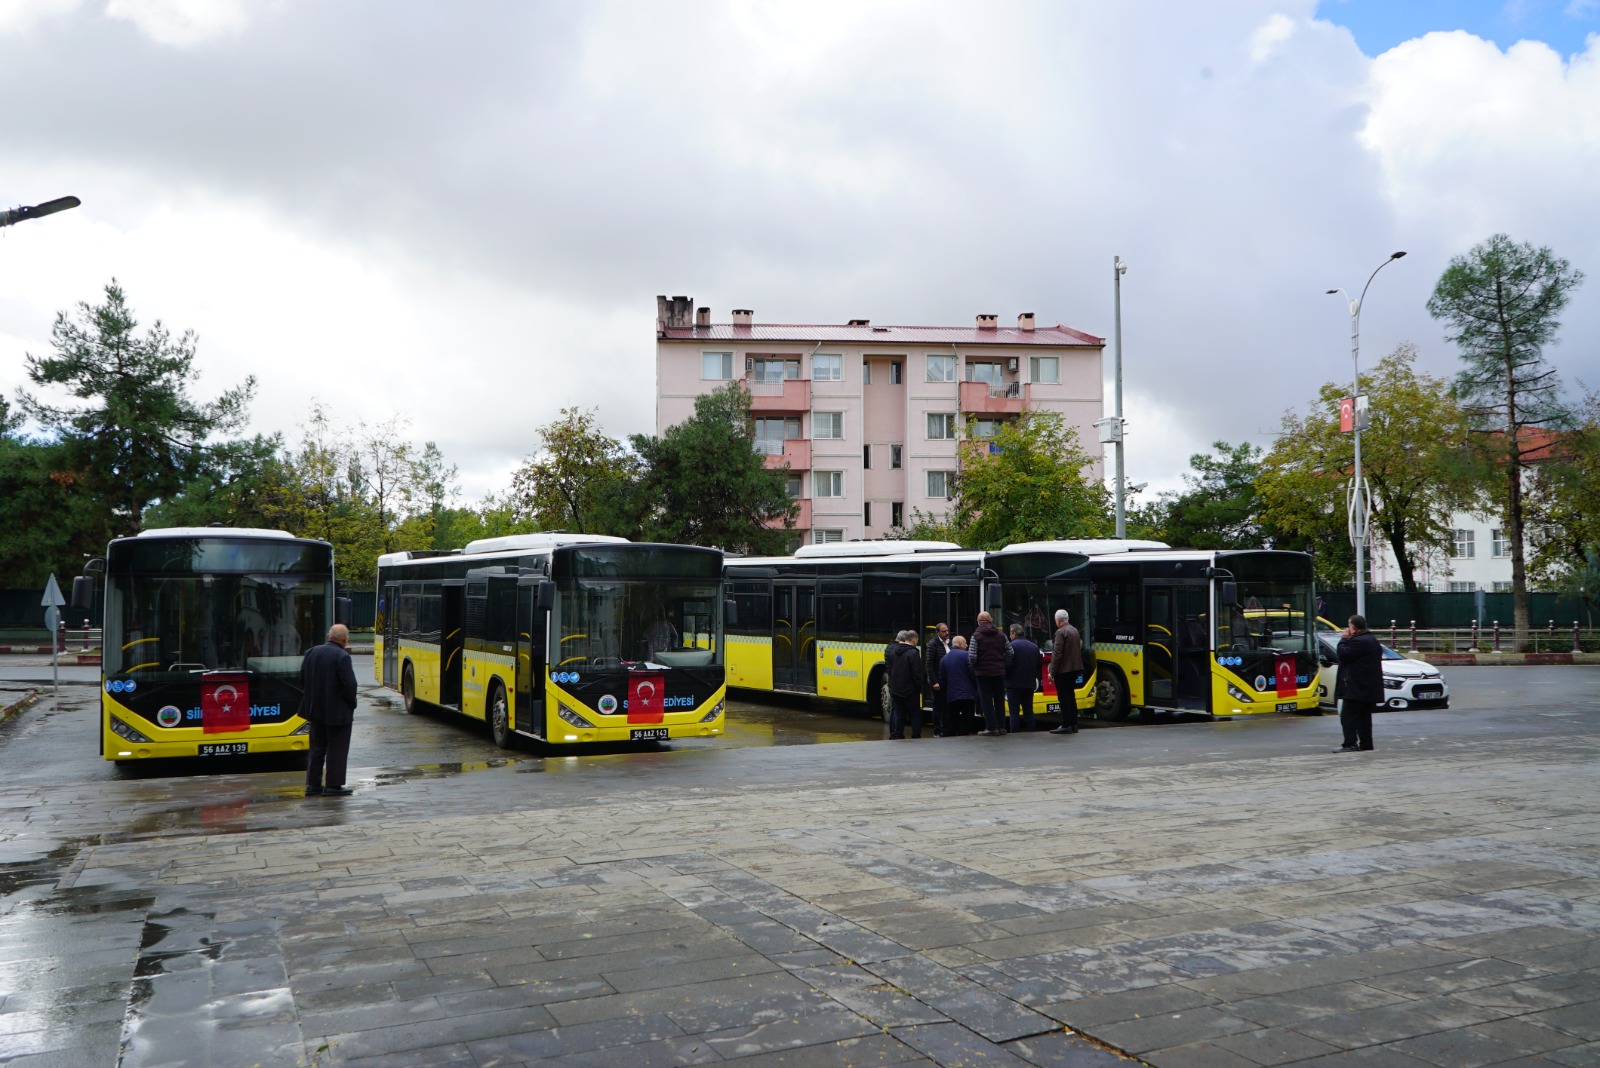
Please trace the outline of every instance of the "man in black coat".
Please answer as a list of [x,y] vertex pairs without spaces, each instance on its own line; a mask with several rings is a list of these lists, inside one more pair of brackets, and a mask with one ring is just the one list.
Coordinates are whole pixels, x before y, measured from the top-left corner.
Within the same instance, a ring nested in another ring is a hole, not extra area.
[[902,629],[886,651],[891,707],[889,733],[890,739],[904,739],[906,725],[909,718],[913,738],[920,738],[922,727],[922,700],[927,688],[923,660],[915,644],[916,632]]
[[924,649],[924,672],[931,691],[932,723],[936,737],[957,733],[949,729],[946,720],[946,696],[939,678],[939,668],[950,649],[948,624],[939,621],[933,635],[929,637]]
[[1337,647],[1339,671],[1335,687],[1335,696],[1339,702],[1343,743],[1337,753],[1373,750],[1372,716],[1376,707],[1384,701],[1381,643],[1369,632],[1365,618],[1360,615],[1351,615]]
[[1011,646],[1013,655],[1007,669],[1005,685],[1009,730],[1012,734],[1035,730],[1034,698],[1042,680],[1043,655],[1038,645],[1025,637],[1023,625],[1013,623],[1009,629]]
[[336,623],[328,632],[326,642],[307,652],[303,659],[300,677],[302,692],[299,715],[310,724],[310,744],[305,793],[309,797],[322,795],[337,796],[350,795],[353,791],[345,786],[346,766],[357,696],[357,685],[350,656],[347,651],[348,627]]

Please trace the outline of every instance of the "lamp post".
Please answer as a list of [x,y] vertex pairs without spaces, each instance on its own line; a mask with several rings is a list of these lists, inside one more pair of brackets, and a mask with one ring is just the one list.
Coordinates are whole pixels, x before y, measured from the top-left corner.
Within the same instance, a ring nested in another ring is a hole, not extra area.
[[10,226],[26,220],[42,217],[79,206],[81,202],[76,196],[68,196],[31,206],[22,206],[12,209],[0,210],[0,227]]
[[1406,251],[1397,251],[1375,268],[1357,298],[1351,300],[1342,288],[1327,290],[1328,295],[1339,294],[1347,299],[1351,323],[1351,344],[1353,375],[1353,386],[1351,395],[1354,466],[1349,505],[1350,534],[1355,552],[1356,613],[1365,617],[1365,552],[1370,514],[1370,500],[1362,477],[1360,392],[1359,383],[1359,318],[1367,289],[1378,272],[1390,263],[1405,256]]
[[1113,406],[1112,413],[1096,422],[1099,443],[1115,445],[1114,486],[1115,522],[1115,538],[1126,538],[1124,455],[1122,405],[1122,365],[1120,284],[1122,275],[1127,269],[1127,265],[1118,255],[1114,260]]

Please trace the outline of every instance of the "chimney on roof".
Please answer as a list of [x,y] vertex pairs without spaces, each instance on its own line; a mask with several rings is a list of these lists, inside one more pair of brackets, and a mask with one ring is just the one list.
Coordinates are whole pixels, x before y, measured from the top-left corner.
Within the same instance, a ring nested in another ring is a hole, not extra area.
[[870,325],[870,320],[866,319],[853,319],[848,321],[848,326],[855,327],[866,327]]
[[694,300],[686,296],[669,297],[658,295],[658,330],[689,327],[694,313]]
[[733,325],[748,327],[752,325],[753,311],[749,309],[733,309],[732,313]]
[[709,327],[711,324],[710,320],[711,310],[709,306],[696,309],[695,316],[695,323],[696,327]]
[[976,325],[979,330],[990,330],[997,329],[997,314],[978,314],[976,317]]
[[1035,313],[1027,312],[1029,313],[1019,313],[1018,318],[1018,329],[1032,332],[1035,328]]

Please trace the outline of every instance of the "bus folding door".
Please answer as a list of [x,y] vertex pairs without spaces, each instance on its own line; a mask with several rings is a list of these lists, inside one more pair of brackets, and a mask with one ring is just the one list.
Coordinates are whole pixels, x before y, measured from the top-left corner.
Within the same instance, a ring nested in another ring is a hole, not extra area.
[[441,583],[440,660],[440,705],[460,711],[462,699],[463,647],[463,604],[465,584],[463,580],[446,580]]

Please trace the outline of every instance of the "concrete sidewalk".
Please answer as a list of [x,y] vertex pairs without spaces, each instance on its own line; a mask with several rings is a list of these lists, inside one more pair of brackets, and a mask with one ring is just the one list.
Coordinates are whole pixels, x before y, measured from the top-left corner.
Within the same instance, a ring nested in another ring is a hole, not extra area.
[[[876,773],[826,786],[674,786],[670,777],[642,776],[635,788],[541,803],[540,779],[501,768],[484,811],[460,811],[460,779],[392,795],[365,785],[346,801],[281,799],[340,825],[123,842],[43,842],[71,860],[63,878],[41,876],[28,908],[0,920],[0,1019],[35,1023],[0,1031],[0,1055],[33,1053],[15,1064],[230,1065],[660,1065],[731,1062],[749,1065],[1104,1065],[1132,1056],[1158,1066],[1223,1068],[1286,1064],[1455,1066],[1600,1063],[1600,741],[1588,734],[1545,738],[1477,736],[1366,754],[1143,762],[1097,769],[1066,747],[1061,767],[985,767],[984,749],[1019,739],[871,743]],[[972,753],[972,767],[929,774],[932,746]]]

